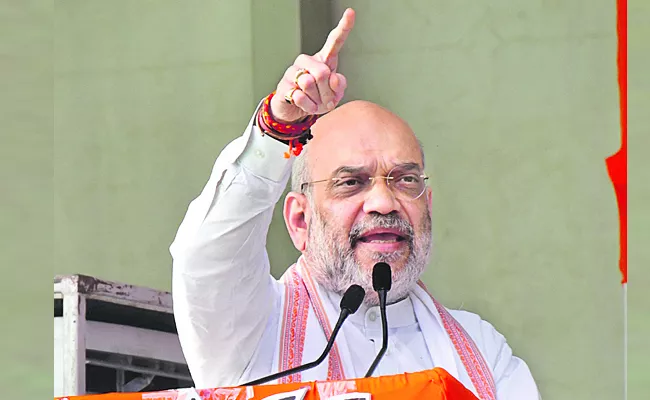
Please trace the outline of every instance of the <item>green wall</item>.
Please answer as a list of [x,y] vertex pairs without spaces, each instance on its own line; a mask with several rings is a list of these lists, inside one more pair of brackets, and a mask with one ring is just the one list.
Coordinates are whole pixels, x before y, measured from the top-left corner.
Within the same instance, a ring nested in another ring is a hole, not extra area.
[[[51,290],[51,275],[37,291],[14,265],[53,265],[55,274],[79,273],[169,290],[172,265],[168,249],[189,201],[199,193],[221,148],[241,132],[258,100],[273,88],[284,69],[300,51],[313,51],[325,38],[323,34],[347,5],[357,9],[357,24],[342,55],[341,70],[349,79],[348,99],[363,98],[383,104],[407,119],[424,142],[434,191],[434,256],[425,278],[439,298],[449,306],[479,312],[505,334],[516,353],[528,361],[546,399],[613,399],[622,397],[622,294],[619,283],[616,205],[603,160],[619,148],[615,53],[615,4],[614,0],[456,2],[416,0],[406,2],[298,0],[250,1],[99,1],[61,0],[41,6],[25,1],[25,11],[9,6],[1,27],[22,27],[40,47],[16,39],[0,52],[35,62],[30,70],[3,60],[1,71],[18,72],[2,103],[3,121],[17,137],[18,153],[2,155],[26,161],[24,171],[46,172],[34,186],[21,183],[4,197],[15,211],[2,221],[25,241],[3,250],[3,263],[17,281],[15,292],[30,296]],[[642,240],[630,243],[630,347],[630,398],[644,398],[650,388],[648,366],[649,303],[641,288],[650,286],[649,271],[632,265],[647,260],[648,184],[630,190],[630,232]],[[28,326],[26,315],[1,314],[17,323],[6,327],[1,351],[15,361],[2,383],[15,398],[33,398],[27,390],[50,389],[50,357],[39,348],[36,329],[18,329],[18,323]],[[638,90],[629,97],[642,105],[630,110],[631,134],[640,134],[630,149],[631,181],[647,182],[646,153],[637,144],[648,144],[648,59],[641,40],[629,41],[639,66],[630,65],[630,79]],[[275,275],[296,258],[278,212],[268,239]],[[648,37],[646,2],[630,5],[630,22],[638,27],[639,37]],[[55,126],[44,139],[50,146],[38,151],[30,133],[51,120]],[[33,227],[23,224],[27,216],[37,220]],[[37,233],[54,231],[41,243]],[[44,109],[33,116],[30,107]],[[2,168],[8,182],[11,170]]]
[[650,40],[650,25],[647,20],[650,15],[650,2],[642,0],[631,0],[629,6],[629,41],[628,45],[629,57],[628,77],[629,93],[628,99],[629,105],[629,199],[628,203],[629,211],[628,233],[629,237],[629,300],[628,311],[629,325],[628,329],[629,335],[628,343],[629,349],[629,389],[630,399],[646,399],[650,390],[650,247],[650,184],[650,156],[650,79]]
[[[425,279],[446,305],[478,312],[505,335],[515,352],[527,361],[546,399],[616,399],[623,395],[623,332],[620,275],[617,269],[618,245],[616,204],[603,160],[620,146],[615,55],[616,50],[615,3],[611,1],[531,2],[492,1],[487,3],[421,0],[375,7],[372,1],[336,1],[338,11],[351,4],[359,11],[358,27],[342,57],[342,68],[351,83],[348,98],[368,98],[391,108],[410,122],[423,141],[433,178],[435,250]],[[390,26],[375,21],[393,21]]]
[[0,271],[2,275],[0,282],[0,388],[3,397],[20,400],[41,398],[52,395],[52,247],[52,75],[51,68],[52,2],[26,0],[5,2],[0,7]]
[[[285,64],[299,49],[298,9],[295,1],[276,1],[270,17],[268,5],[260,2],[210,1],[181,2],[173,1],[73,1],[59,1],[56,6],[54,105],[55,260],[57,273],[82,273],[159,288],[170,288],[171,261],[168,249],[188,204],[204,184],[216,156],[224,146],[244,129],[254,106],[272,81],[278,80]],[[287,26],[275,23],[282,14],[289,14]],[[268,39],[285,37],[280,45]],[[264,26],[265,32],[251,28]]]

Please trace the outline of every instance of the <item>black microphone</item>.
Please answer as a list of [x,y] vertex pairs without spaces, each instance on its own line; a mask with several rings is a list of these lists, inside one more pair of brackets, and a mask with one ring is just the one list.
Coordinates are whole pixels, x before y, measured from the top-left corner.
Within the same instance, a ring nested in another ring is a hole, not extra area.
[[335,339],[343,323],[348,316],[355,313],[362,303],[365,296],[365,291],[360,285],[351,285],[344,294],[340,303],[341,311],[339,317],[326,346],[321,355],[315,360],[309,363],[254,380],[244,384],[242,386],[258,385],[309,369],[316,367],[324,361],[333,346]]
[[388,326],[386,312],[386,304],[387,292],[390,290],[392,282],[391,275],[391,267],[386,263],[380,262],[374,265],[372,276],[373,288],[378,293],[380,310],[382,325],[382,347],[365,375],[366,378],[371,376],[387,350],[388,342]]

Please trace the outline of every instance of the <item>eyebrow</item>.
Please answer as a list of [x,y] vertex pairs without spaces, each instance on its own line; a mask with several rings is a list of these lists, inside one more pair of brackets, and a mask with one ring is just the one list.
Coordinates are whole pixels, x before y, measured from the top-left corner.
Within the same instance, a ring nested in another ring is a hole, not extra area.
[[331,175],[332,177],[336,177],[342,174],[358,174],[363,172],[367,172],[367,168],[365,167],[340,166],[342,167],[337,168]]
[[393,167],[393,169],[410,170],[417,170],[417,171],[421,170],[421,166],[417,163],[413,162],[408,162],[406,163],[398,164]]
[[[368,173],[367,167],[342,166],[333,171],[330,177],[336,177],[342,174],[351,174]],[[419,164],[415,162],[407,162],[405,163],[397,164],[390,169],[411,170],[416,170],[418,171],[422,169]]]

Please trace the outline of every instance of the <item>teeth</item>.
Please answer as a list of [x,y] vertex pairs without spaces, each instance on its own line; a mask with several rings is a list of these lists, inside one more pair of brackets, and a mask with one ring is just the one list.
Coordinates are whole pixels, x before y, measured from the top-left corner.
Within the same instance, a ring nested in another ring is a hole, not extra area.
[[392,243],[397,242],[397,240],[372,240],[371,243]]

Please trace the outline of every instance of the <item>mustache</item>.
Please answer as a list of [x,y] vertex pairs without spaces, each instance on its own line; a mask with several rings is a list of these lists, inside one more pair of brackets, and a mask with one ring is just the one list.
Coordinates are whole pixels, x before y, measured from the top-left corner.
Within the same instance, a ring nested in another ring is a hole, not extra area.
[[354,248],[361,238],[364,233],[372,229],[381,228],[398,230],[404,238],[409,244],[413,244],[414,230],[411,224],[402,218],[395,212],[388,214],[372,214],[363,220],[353,226],[349,234],[349,243],[352,248]]

